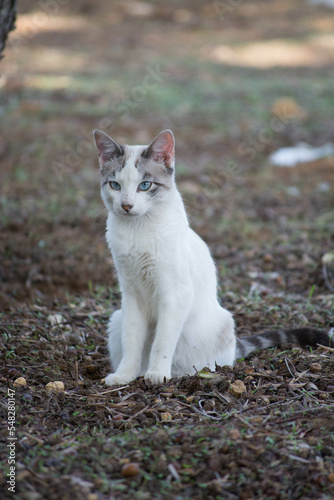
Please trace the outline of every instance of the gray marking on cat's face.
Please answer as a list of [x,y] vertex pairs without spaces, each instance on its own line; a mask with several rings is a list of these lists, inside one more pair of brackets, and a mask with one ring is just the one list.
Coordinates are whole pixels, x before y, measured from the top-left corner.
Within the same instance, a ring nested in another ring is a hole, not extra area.
[[170,189],[173,183],[173,178],[170,173],[170,169],[173,174],[173,169],[169,168],[167,169],[162,161],[157,161],[150,157],[146,157],[141,154],[136,161],[136,165],[137,169],[142,175],[143,180],[150,180],[151,182],[155,182],[167,189]]

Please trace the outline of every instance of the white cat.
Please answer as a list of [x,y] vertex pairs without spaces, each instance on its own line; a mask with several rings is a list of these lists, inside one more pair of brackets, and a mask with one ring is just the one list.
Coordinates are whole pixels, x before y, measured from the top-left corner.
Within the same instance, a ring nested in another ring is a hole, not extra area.
[[252,351],[281,343],[287,340],[296,341],[302,344],[319,342],[328,345],[328,336],[321,331],[308,329],[273,331],[243,339],[236,339],[232,314],[219,305],[217,297],[217,283],[215,266],[207,245],[189,226],[183,203],[174,181],[174,136],[170,130],[163,131],[147,146],[136,146],[120,145],[103,132],[96,130],[94,136],[99,155],[101,171],[101,194],[108,212],[106,237],[118,275],[122,297],[122,308],[112,314],[108,329],[109,334],[108,343],[113,372],[106,377],[106,385],[125,384],[142,375],[156,385],[173,376],[191,374],[207,365],[214,370],[216,365],[233,365],[236,358],[246,356]]

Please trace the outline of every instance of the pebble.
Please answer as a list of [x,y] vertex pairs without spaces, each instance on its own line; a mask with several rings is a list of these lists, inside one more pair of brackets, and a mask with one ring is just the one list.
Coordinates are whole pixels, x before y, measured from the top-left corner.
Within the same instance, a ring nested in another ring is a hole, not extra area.
[[31,394],[27,393],[26,393],[22,396],[22,400],[23,399],[27,402],[32,402],[33,400],[33,398]]
[[229,435],[232,440],[236,440],[240,438],[241,436],[240,431],[237,429],[231,429],[229,433]]
[[268,263],[274,262],[272,261],[274,260],[272,255],[270,254],[265,254],[263,257],[263,262]]
[[312,363],[310,366],[311,373],[312,372],[314,373],[322,371],[322,367],[320,363]]
[[65,390],[65,387],[63,382],[61,381],[56,381],[52,382],[49,382],[45,387],[47,391],[51,391],[60,392]]
[[185,401],[187,402],[185,403],[191,403],[195,401],[195,396],[191,395],[191,396],[186,397]]
[[244,393],[247,392],[247,389],[243,381],[239,380],[237,380],[231,384],[228,390],[229,393],[234,396],[238,398]]
[[119,414],[115,414],[114,416],[113,414],[113,420],[115,421],[119,421],[124,420],[124,417],[123,416]]
[[172,420],[172,416],[171,413],[167,412],[162,412],[160,415],[161,420],[164,421],[170,421]]
[[21,386],[24,387],[27,385],[26,379],[24,377],[20,377],[18,378],[14,381],[13,385],[17,387]]
[[8,376],[10,379],[17,378],[21,377],[22,376],[20,372],[16,369],[14,368],[12,368],[8,370]]
[[92,374],[94,374],[95,373],[97,369],[95,365],[91,364],[89,365],[87,365],[86,368],[87,373]]
[[51,326],[55,326],[63,324],[65,320],[64,320],[63,316],[59,314],[54,314],[56,315],[49,315],[47,318],[47,319],[51,325]]
[[128,477],[132,477],[136,475],[140,472],[140,469],[138,464],[133,462],[130,462],[123,465],[121,471],[122,476],[128,478]]

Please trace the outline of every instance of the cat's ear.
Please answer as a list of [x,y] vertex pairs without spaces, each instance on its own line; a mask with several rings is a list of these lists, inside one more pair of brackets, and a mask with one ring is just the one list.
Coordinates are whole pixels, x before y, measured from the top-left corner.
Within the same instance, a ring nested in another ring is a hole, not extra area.
[[173,168],[175,152],[175,143],[174,136],[171,130],[164,130],[156,137],[146,149],[143,154],[143,157],[147,158],[151,158],[156,161],[160,161],[162,160],[167,168]]
[[111,160],[116,157],[122,156],[124,153],[124,147],[115,141],[102,131],[98,130],[94,130],[94,133],[93,133],[96,146],[99,153],[100,164]]

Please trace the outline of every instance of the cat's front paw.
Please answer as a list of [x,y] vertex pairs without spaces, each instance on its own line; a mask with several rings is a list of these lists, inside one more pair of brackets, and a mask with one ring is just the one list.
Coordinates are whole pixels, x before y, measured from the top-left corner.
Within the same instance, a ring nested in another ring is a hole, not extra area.
[[152,371],[147,371],[144,378],[147,380],[148,378],[152,384],[160,384],[164,383],[164,381],[169,379],[170,377],[170,375],[164,373]]
[[105,384],[110,386],[117,385],[125,385],[131,382],[135,378],[125,374],[117,374],[117,372],[108,375],[105,379]]

